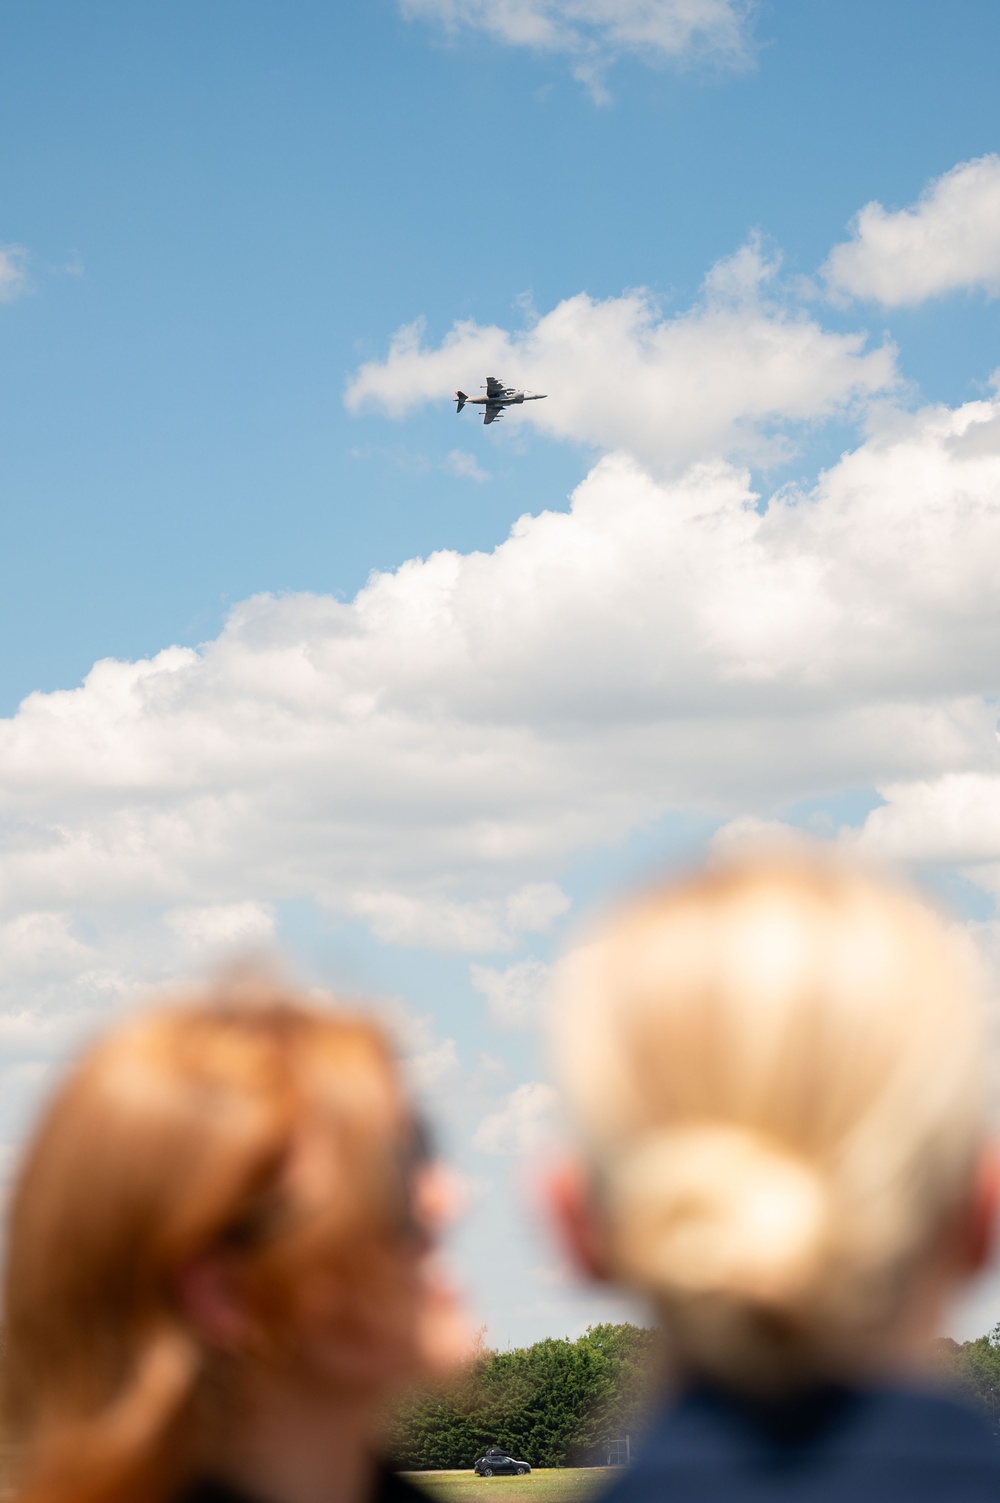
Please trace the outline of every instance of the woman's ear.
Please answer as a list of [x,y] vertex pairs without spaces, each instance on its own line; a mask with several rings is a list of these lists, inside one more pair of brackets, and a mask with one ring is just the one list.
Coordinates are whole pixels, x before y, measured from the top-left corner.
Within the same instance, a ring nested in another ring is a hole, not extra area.
[[967,1274],[973,1275],[981,1271],[990,1260],[996,1238],[997,1221],[1000,1210],[1000,1146],[991,1143],[982,1152],[975,1176],[966,1222],[964,1254]]
[[594,1203],[589,1177],[583,1164],[577,1160],[563,1160],[551,1169],[545,1179],[543,1189],[548,1208],[563,1247],[574,1266],[588,1278],[602,1282],[609,1280],[610,1272],[606,1233]]
[[206,1345],[230,1352],[241,1350],[253,1333],[254,1325],[238,1287],[231,1260],[218,1252],[207,1252],[191,1258],[181,1269],[175,1280],[175,1291],[182,1311]]
[[442,1232],[459,1218],[461,1207],[461,1190],[459,1181],[456,1176],[447,1166],[433,1159],[416,1172],[413,1187],[413,1198],[414,1214],[420,1228],[426,1235],[431,1243],[435,1245]]

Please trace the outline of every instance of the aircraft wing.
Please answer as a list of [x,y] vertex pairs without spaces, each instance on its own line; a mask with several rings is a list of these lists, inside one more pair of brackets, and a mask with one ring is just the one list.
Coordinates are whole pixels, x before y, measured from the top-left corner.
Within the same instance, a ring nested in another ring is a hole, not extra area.
[[489,425],[502,415],[504,409],[502,405],[498,403],[494,404],[488,402],[485,408],[483,421],[485,425]]
[[487,376],[487,398],[501,398],[505,393],[505,389],[503,383],[493,376]]

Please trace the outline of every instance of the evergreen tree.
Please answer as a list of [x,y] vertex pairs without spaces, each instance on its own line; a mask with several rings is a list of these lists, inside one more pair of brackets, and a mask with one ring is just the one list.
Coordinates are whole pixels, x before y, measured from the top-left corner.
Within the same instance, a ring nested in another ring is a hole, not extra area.
[[[604,1463],[608,1440],[641,1431],[644,1413],[655,1378],[656,1340],[654,1332],[627,1323],[592,1326],[578,1340],[548,1339],[528,1347],[504,1352],[490,1351],[481,1340],[471,1362],[456,1380],[414,1395],[396,1412],[390,1431],[390,1452],[398,1467],[415,1470],[468,1468],[492,1444],[537,1467]],[[989,1334],[963,1344],[944,1337],[933,1344],[939,1376],[982,1412],[996,1435],[1000,1435],[1000,1323]]]
[[490,1445],[497,1445],[538,1467],[602,1461],[607,1438],[638,1426],[652,1366],[653,1333],[628,1324],[594,1326],[576,1341],[549,1338],[526,1348],[496,1353],[482,1347],[458,1380],[412,1397],[397,1412],[390,1433],[390,1449],[398,1467],[415,1470],[468,1467]]
[[960,1344],[948,1338],[942,1338],[934,1343],[939,1370],[987,1419],[994,1433],[1000,1436],[1000,1324],[996,1324],[989,1334]]

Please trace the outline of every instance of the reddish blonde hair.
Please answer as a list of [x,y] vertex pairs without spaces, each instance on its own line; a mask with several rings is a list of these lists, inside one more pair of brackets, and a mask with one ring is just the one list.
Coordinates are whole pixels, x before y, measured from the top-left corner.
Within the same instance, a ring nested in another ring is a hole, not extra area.
[[34,1503],[114,1503],[118,1499],[162,1497],[184,1480],[184,1443],[212,1357],[184,1312],[177,1290],[180,1273],[197,1255],[216,1248],[232,1252],[261,1330],[256,1356],[277,1359],[306,1312],[309,1270],[324,1268],[327,1285],[341,1290],[344,1319],[357,1319],[358,1304],[385,1309],[389,1251],[406,1223],[406,1134],[414,1132],[388,1046],[379,1030],[360,1017],[320,1009],[273,984],[223,984],[207,995],[161,1006],[114,1031],[88,1051],[58,1088],[24,1157],[9,1211],[5,1303],[8,1426],[23,1463],[21,1497]]

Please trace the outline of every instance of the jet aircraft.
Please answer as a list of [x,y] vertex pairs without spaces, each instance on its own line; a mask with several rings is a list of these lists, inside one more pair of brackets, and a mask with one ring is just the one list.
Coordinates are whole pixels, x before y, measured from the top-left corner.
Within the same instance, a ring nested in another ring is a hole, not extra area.
[[514,405],[519,405],[526,401],[544,399],[547,394],[533,394],[506,387],[495,376],[488,376],[486,383],[486,396],[472,397],[459,390],[455,392],[457,404],[456,412],[460,413],[465,405],[483,405],[485,409],[483,419],[484,425],[489,425],[502,416],[505,408]]

